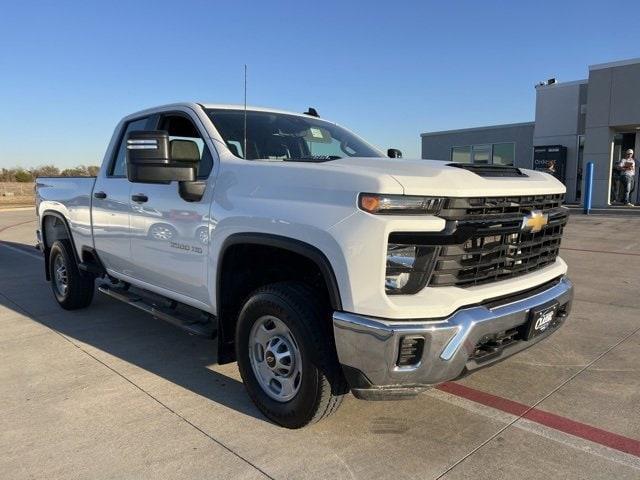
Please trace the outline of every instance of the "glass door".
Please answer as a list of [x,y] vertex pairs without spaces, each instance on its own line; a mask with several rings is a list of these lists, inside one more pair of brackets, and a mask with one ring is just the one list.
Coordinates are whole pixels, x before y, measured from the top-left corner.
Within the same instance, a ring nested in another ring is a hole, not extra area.
[[[636,132],[621,132],[614,135],[611,170],[611,181],[610,204],[618,204],[622,203],[624,194],[621,176],[621,172],[617,166],[627,149],[635,149],[636,137]],[[631,195],[635,195],[634,191]]]
[[580,203],[581,202],[583,171],[584,148],[585,140],[585,135],[579,135],[578,138],[577,150],[576,175],[576,202]]

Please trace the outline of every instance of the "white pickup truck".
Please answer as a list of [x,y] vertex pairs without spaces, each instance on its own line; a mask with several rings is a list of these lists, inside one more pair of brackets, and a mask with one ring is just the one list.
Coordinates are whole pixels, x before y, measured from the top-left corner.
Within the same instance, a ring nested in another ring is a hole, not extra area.
[[266,416],[281,425],[296,429],[332,414],[349,391],[361,399],[389,399],[415,394],[429,386],[454,379],[529,347],[554,332],[569,314],[573,290],[558,250],[568,215],[562,204],[565,187],[549,174],[516,168],[395,158],[401,153],[390,148],[387,156],[344,128],[319,118],[314,109],[299,114],[269,109],[188,103],[157,107],[127,116],[116,127],[97,178],[37,178],[38,241],[46,260],[46,274],[59,305],[67,309],[87,308],[96,289],[197,334],[217,337],[218,363],[237,362],[249,395]]

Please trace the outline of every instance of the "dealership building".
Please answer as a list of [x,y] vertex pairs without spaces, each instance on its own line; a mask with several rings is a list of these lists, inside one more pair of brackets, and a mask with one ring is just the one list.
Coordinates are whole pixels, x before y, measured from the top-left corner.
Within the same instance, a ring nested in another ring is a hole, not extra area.
[[[587,162],[594,162],[593,207],[602,208],[617,204],[621,198],[619,172],[616,165],[625,150],[631,148],[636,152],[640,152],[640,58],[590,66],[588,79],[558,83],[553,79],[536,86],[535,122],[519,123],[425,133],[421,134],[422,158],[471,163],[509,165],[548,171],[564,182],[567,188],[566,203],[581,203],[584,197],[584,170]],[[637,187],[632,194],[632,202],[640,205],[640,196]],[[638,178],[638,167],[636,173],[636,186]]]

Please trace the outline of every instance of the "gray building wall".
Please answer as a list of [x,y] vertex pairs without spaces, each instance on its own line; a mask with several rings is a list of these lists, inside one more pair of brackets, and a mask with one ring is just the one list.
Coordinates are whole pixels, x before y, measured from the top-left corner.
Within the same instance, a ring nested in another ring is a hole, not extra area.
[[[515,142],[515,163],[517,167],[532,168],[533,146],[562,145],[567,148],[567,161],[565,169],[565,181],[567,189],[567,202],[575,201],[579,181],[584,193],[584,178],[579,178],[578,171],[588,162],[594,162],[593,207],[609,207],[611,187],[614,137],[616,133],[636,132],[635,142],[636,160],[640,155],[640,58],[590,66],[588,79],[536,87],[536,118],[533,122],[424,133],[421,136],[423,159],[450,160],[451,147],[494,143]],[[580,135],[584,135],[583,165],[578,165],[578,141]],[[640,205],[640,186],[631,199]],[[640,185],[640,169],[635,184]]]
[[[614,134],[618,131],[635,131],[640,124],[640,59],[591,66],[589,73],[588,95],[585,131],[585,140],[584,161],[594,163],[594,179],[593,202],[594,207],[604,207],[609,205]],[[636,134],[636,152],[640,139],[640,134]]]
[[426,159],[450,161],[451,157],[451,148],[455,146],[461,146],[510,142],[515,142],[515,165],[524,168],[532,168],[532,157],[534,122],[527,122],[475,128],[426,133],[421,134],[422,148],[421,158]]
[[536,116],[533,142],[533,146],[554,145],[564,145],[567,149],[567,158],[565,168],[565,182],[567,189],[566,200],[570,202],[576,200],[578,163],[578,136],[584,132],[584,107],[580,108],[586,101],[586,95],[587,79],[573,82],[559,83],[548,85],[536,86]]

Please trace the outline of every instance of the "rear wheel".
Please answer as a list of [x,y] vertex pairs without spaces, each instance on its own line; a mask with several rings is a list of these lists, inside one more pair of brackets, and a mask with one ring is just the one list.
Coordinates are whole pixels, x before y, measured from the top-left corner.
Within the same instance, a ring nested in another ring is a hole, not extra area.
[[92,276],[82,274],[78,268],[73,248],[69,240],[65,239],[55,241],[51,248],[49,256],[49,268],[52,290],[57,301],[62,308],[69,310],[73,310],[87,307],[91,302],[93,297],[95,280]]
[[317,292],[303,284],[295,282],[284,282],[257,289],[246,302],[239,316],[236,335],[236,346],[239,369],[249,395],[261,411],[271,420],[288,428],[299,428],[318,421],[336,411],[348,390],[338,362],[327,316],[327,311],[317,299]]

